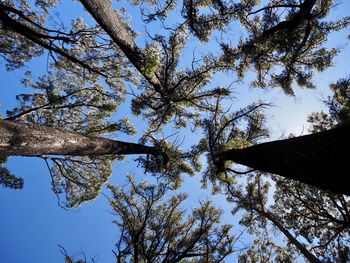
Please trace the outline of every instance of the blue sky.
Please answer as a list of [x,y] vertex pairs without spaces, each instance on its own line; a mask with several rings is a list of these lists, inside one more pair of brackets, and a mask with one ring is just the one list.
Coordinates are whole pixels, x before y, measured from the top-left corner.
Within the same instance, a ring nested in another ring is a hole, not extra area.
[[[44,162],[34,158],[15,157],[9,159],[7,166],[13,173],[24,178],[25,182],[24,189],[19,191],[10,190],[4,188],[0,189],[0,203],[1,207],[0,226],[0,262],[10,263],[33,262],[37,263],[46,262],[63,262],[63,257],[59,252],[58,244],[64,246],[73,256],[84,250],[88,258],[96,256],[97,262],[113,262],[113,255],[111,251],[118,237],[117,228],[110,222],[114,219],[105,197],[101,196],[92,203],[88,203],[77,209],[69,210],[64,210],[57,205],[57,199],[51,190],[50,178]],[[235,89],[236,99],[233,103],[233,109],[245,106],[251,102],[262,99],[275,105],[272,109],[268,111],[269,121],[268,126],[273,129],[272,139],[278,138],[283,132],[287,134],[292,132],[298,135],[307,131],[306,115],[323,107],[321,100],[329,93],[328,85],[339,78],[349,76],[349,58],[350,50],[347,37],[350,33],[348,29],[332,36],[330,44],[337,47],[342,47],[342,53],[334,60],[334,64],[328,71],[315,75],[317,90],[304,90],[296,89],[297,97],[288,97],[279,90],[260,90],[248,88],[244,83]],[[15,105],[15,95],[26,91],[20,83],[26,69],[10,72],[5,71],[4,63],[0,61],[0,82],[2,86],[0,111],[4,116],[6,111]],[[145,178],[141,171],[135,166],[131,157],[114,165],[112,183],[122,183],[127,172],[133,173],[140,178]],[[201,200],[208,198],[209,194],[199,190],[199,175],[194,178],[186,179],[182,191],[187,191],[192,194],[188,206],[195,205]],[[66,19],[72,15],[83,14],[79,3],[72,4],[66,0],[60,16]],[[334,19],[347,15],[350,8],[350,1],[345,1],[342,5],[336,7],[331,15]],[[32,61],[28,66],[34,73],[39,74],[45,72],[45,64],[42,59]],[[213,85],[218,85],[225,81],[230,83],[230,74],[213,79]],[[227,211],[231,208],[224,201],[224,197],[215,197],[215,202]],[[118,138],[136,142],[139,137],[131,138],[118,136]],[[226,223],[232,220],[228,212],[222,220]],[[133,21],[134,26],[140,26],[135,14]],[[192,136],[196,140],[200,133],[185,136]],[[143,42],[144,38],[140,36],[139,43]]]

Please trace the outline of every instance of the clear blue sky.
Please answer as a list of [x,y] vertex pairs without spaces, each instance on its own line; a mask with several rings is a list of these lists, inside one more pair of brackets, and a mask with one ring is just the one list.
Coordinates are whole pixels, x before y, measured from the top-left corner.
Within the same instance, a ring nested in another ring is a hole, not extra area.
[[[98,263],[113,262],[113,255],[111,251],[118,237],[118,232],[116,228],[111,222],[114,218],[105,198],[101,196],[92,203],[88,203],[77,209],[66,211],[58,206],[56,197],[51,190],[50,177],[43,161],[33,158],[26,158],[16,157],[9,160],[7,166],[15,174],[25,179],[24,189],[19,191],[0,188],[0,262],[9,263],[26,263],[63,262],[63,257],[59,252],[58,244],[63,245],[73,256],[83,250],[88,258],[95,256]],[[297,97],[288,97],[279,90],[263,90],[249,89],[245,83],[236,88],[237,100],[233,102],[234,108],[242,107],[259,98],[277,105],[268,112],[269,120],[269,125],[273,130],[273,138],[278,138],[283,132],[299,134],[307,131],[306,116],[313,111],[319,110],[323,107],[321,99],[328,94],[328,84],[350,74],[349,56],[350,50],[346,36],[350,34],[349,30],[332,35],[331,46],[343,47],[342,53],[335,59],[333,67],[315,77],[317,85],[317,90],[296,90]],[[0,62],[1,103],[0,111],[4,116],[6,111],[15,105],[15,95],[26,92],[20,82],[23,76],[23,70],[5,72],[4,62]],[[126,173],[131,172],[141,178],[146,178],[135,166],[132,158],[128,158],[124,161],[116,163],[113,170],[112,183],[122,183]],[[192,193],[190,205],[196,205],[199,200],[204,199],[210,195],[199,190],[199,176],[186,180],[182,190]],[[80,7],[80,3],[71,3],[65,0],[64,12],[60,12],[60,16],[64,18],[83,13]],[[343,0],[344,4],[336,7],[331,16],[333,19],[347,15],[350,9],[350,1]],[[29,64],[30,69],[36,74],[45,73],[45,63],[39,59]],[[213,79],[213,85],[231,82],[228,74]],[[226,210],[231,210],[225,203],[223,197],[215,197],[216,203]],[[134,16],[133,24],[144,30]],[[126,139],[130,141],[137,141],[137,137],[133,138],[119,137],[117,139]],[[229,222],[231,218],[228,212],[224,217],[224,222]],[[185,135],[194,138],[200,134]],[[144,38],[140,36],[139,43],[143,42]]]

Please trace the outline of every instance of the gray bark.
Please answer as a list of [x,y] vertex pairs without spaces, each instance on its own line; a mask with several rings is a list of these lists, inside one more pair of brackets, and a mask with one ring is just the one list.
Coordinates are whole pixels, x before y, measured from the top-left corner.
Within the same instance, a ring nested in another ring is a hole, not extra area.
[[141,50],[137,46],[134,41],[120,17],[112,7],[112,1],[108,0],[80,0],[80,1],[86,9],[96,21],[107,33],[118,47],[123,51],[125,55],[129,60],[136,68],[147,80],[155,89],[158,92],[162,93],[164,89],[158,77],[154,74],[150,76],[146,74],[144,69],[145,65],[145,57]]
[[52,155],[70,155],[74,156],[93,155],[97,155],[118,154],[122,155],[127,154],[157,154],[156,148],[139,144],[125,142],[103,138],[88,136],[70,131],[66,131],[44,126],[26,124],[3,120],[0,120],[0,156],[29,156]]

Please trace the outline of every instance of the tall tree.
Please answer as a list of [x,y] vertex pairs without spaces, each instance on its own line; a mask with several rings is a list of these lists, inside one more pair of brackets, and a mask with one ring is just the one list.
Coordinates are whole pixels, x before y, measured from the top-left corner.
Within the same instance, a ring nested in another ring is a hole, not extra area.
[[[23,81],[24,85],[35,92],[31,93],[25,93],[17,96],[19,106],[7,111],[8,118],[1,121],[2,132],[0,137],[2,142],[2,155],[7,156],[13,155],[32,156],[39,157],[45,160],[50,172],[54,192],[61,197],[61,201],[66,201],[65,206],[77,206],[96,197],[111,174],[111,167],[113,160],[125,154],[147,154],[146,158],[139,158],[140,163],[147,171],[160,176],[166,174],[170,184],[175,187],[180,181],[180,173],[186,171],[192,174],[192,169],[184,164],[178,157],[182,152],[161,140],[152,141],[153,147],[136,144],[124,143],[102,137],[117,132],[129,134],[134,134],[135,130],[127,117],[117,120],[111,120],[110,116],[117,108],[123,99],[121,91],[113,85],[104,88],[95,76],[90,77],[73,73],[74,65],[68,64],[60,64],[52,67],[51,71],[34,82],[29,72]],[[2,185],[18,188],[23,185],[23,180],[15,177],[2,165]],[[135,148],[131,150],[127,145]],[[166,161],[171,158],[172,162]],[[60,63],[64,61],[56,61]]]
[[[0,153],[1,156],[32,156],[44,159],[49,169],[55,194],[66,193],[66,206],[70,207],[79,205],[85,201],[89,201],[97,196],[103,185],[107,181],[111,174],[111,165],[116,155],[133,154],[150,154],[155,156],[162,155],[161,150],[154,147],[147,146],[140,144],[129,143],[103,138],[88,136],[70,131],[66,131],[44,126],[24,124],[8,121],[0,120],[0,142],[1,140]],[[23,180],[14,177],[5,167],[1,167],[1,184],[13,188],[21,188],[23,184]],[[52,162],[53,166],[49,167],[49,162]],[[160,161],[164,157],[156,158]],[[78,155],[78,159],[73,157]]]
[[279,175],[289,179],[295,180],[326,190],[336,193],[350,195],[350,191],[349,187],[350,181],[344,174],[350,173],[350,166],[346,159],[350,154],[350,137],[349,139],[350,128],[349,124],[344,126],[325,131],[293,138],[260,144],[242,149],[230,149],[218,154],[219,162],[231,161],[248,166],[255,169]]
[[[216,177],[220,183],[220,189],[225,192],[228,199],[234,205],[233,215],[242,210],[244,214],[240,223],[248,228],[249,233],[256,237],[252,245],[241,257],[242,262],[252,262],[262,260],[278,262],[295,262],[294,256],[299,253],[311,262],[347,262],[350,256],[349,249],[349,197],[347,196],[326,191],[278,176],[273,176],[272,180],[266,180],[265,176],[256,172],[244,174],[239,180],[233,180],[232,175],[235,171],[228,167],[223,172],[225,176]],[[329,107],[329,114],[322,112],[314,113],[309,116],[309,120],[312,124],[311,131],[315,133],[346,124],[349,118],[348,103],[349,80],[345,78],[340,80],[336,84],[332,84],[331,88],[334,94],[325,102]],[[280,240],[276,236],[271,226],[277,229],[286,242],[287,246],[283,246]],[[273,196],[269,186],[272,182],[274,187]]]
[[[273,212],[280,215],[281,222],[295,233],[304,238],[308,245],[312,250],[322,261],[329,262],[347,262],[350,258],[350,253],[349,249],[350,241],[349,236],[350,226],[349,222],[350,216],[350,200],[348,196],[333,193],[308,186],[295,182],[279,178],[275,178],[276,184],[275,201]],[[323,131],[332,127],[337,127],[347,125],[350,118],[349,104],[350,98],[348,95],[350,91],[349,76],[330,85],[333,95],[328,97],[325,103],[328,107],[329,112],[316,112],[311,114],[308,121],[312,124],[310,131],[315,132]],[[343,170],[340,174],[345,175]]]
[[324,191],[299,183],[276,178],[276,190],[272,212],[279,217],[280,223],[301,239],[308,248],[323,262],[348,262],[350,258],[349,244],[349,233],[350,229],[349,218],[349,210],[350,202],[349,197]]
[[[242,209],[244,214],[240,223],[248,228],[250,233],[256,238],[252,247],[245,252],[241,257],[242,262],[254,262],[254,259],[258,261],[263,259],[267,262],[296,262],[296,257],[299,253],[310,262],[322,262],[310,249],[309,247],[302,242],[298,236],[294,234],[281,218],[284,214],[276,213],[269,205],[269,183],[265,181],[260,174],[255,174],[255,176],[248,180],[245,188],[232,184],[228,181],[225,182],[228,200],[233,203],[234,208],[231,213],[235,214]],[[274,236],[271,226],[277,229],[286,242],[288,246],[283,246],[282,242],[276,242]]]
[[[21,68],[33,58],[48,53],[47,74],[34,83],[28,76],[23,82],[32,93],[18,95],[19,106],[8,112],[6,120],[0,120],[2,155],[34,155],[44,159],[49,169],[55,194],[65,195],[66,206],[73,207],[96,197],[111,174],[111,166],[116,153],[147,154],[137,159],[147,172],[165,177],[171,188],[179,186],[182,172],[193,174],[194,170],[199,170],[199,155],[206,152],[209,160],[203,179],[204,185],[209,180],[214,183],[214,191],[220,190],[222,185],[233,185],[239,174],[248,174],[250,170],[241,170],[232,165],[233,162],[249,165],[256,169],[275,173],[339,193],[349,193],[342,175],[343,168],[349,169],[341,153],[348,154],[347,149],[338,147],[339,141],[346,146],[348,126],[338,127],[333,130],[303,137],[262,144],[256,144],[268,134],[262,110],[267,104],[259,102],[232,113],[225,112],[224,97],[229,99],[233,92],[223,85],[214,88],[210,83],[214,74],[231,70],[238,79],[243,79],[250,68],[255,72],[252,87],[280,87],[288,94],[295,94],[294,84],[311,89],[316,86],[312,79],[314,70],[321,71],[329,67],[338,50],[323,47],[328,35],[349,25],[349,17],[330,22],[327,16],[332,6],[332,0],[282,0],[261,2],[252,0],[244,0],[237,2],[192,0],[178,1],[143,1],[142,17],[147,25],[157,21],[161,26],[145,33],[146,42],[142,43],[124,15],[111,1],[91,0],[80,1],[98,25],[89,25],[81,19],[74,19],[69,26],[63,21],[50,22],[51,11],[60,1],[43,0],[31,1],[5,0],[0,3],[0,54],[9,70]],[[306,258],[317,262],[320,253],[331,247],[340,251],[346,256],[346,242],[342,236],[346,231],[347,217],[345,199],[329,199],[338,209],[327,214],[321,211],[324,216],[341,221],[341,226],[335,224],[321,234],[305,230],[304,238],[315,237],[312,242],[321,236],[322,244],[311,251],[303,245],[294,230],[303,226],[289,224],[288,215],[282,217],[283,205],[267,209],[258,202],[251,206],[249,196],[242,195],[236,202],[249,212],[271,222],[284,234],[293,248],[284,249],[276,245],[267,234],[245,255],[257,255],[257,249],[269,252],[264,240],[273,244],[278,260],[293,260],[284,252],[300,250]],[[189,233],[203,233],[189,238],[185,234],[166,255],[174,261],[189,256],[187,249],[180,245],[201,241],[199,260],[222,260],[228,250],[210,246],[216,243],[194,225],[184,223],[201,222],[201,214],[210,223],[221,214],[206,202],[186,221],[178,223]],[[141,116],[149,123],[145,133],[140,139],[141,144],[151,141],[153,146],[123,143],[103,136],[120,131],[131,134],[135,131],[126,117],[116,121],[110,119],[125,98],[133,113]],[[204,138],[189,151],[184,152],[165,140],[155,139],[169,122],[173,121],[176,133],[189,124],[204,130]],[[148,256],[155,251],[160,255],[165,251],[153,245],[156,241],[153,233],[143,232],[146,241],[151,240],[151,250],[143,243],[136,242],[132,226],[120,242],[119,258]],[[20,188],[24,181],[13,176],[3,165],[7,156],[0,160],[0,182],[7,187]],[[196,37],[208,48],[191,54],[185,50]],[[298,204],[299,195],[307,203],[319,200],[306,198],[304,193],[286,193],[292,204]],[[342,124],[347,124],[346,112],[340,102],[333,107]],[[131,211],[117,210],[122,218],[129,218],[130,214],[144,211],[142,206],[131,204]],[[163,204],[156,207],[155,214],[147,228],[156,231],[152,220],[161,219],[160,214],[167,207]],[[132,196],[125,195],[123,202],[115,201],[115,207],[123,208]],[[230,25],[244,30],[233,40]],[[220,39],[217,46],[221,48],[217,55],[212,46],[215,39]],[[202,252],[209,246],[213,254],[209,257]],[[332,118],[325,116],[324,120],[332,127]],[[331,179],[330,168],[339,173]],[[122,191],[114,189],[115,196],[123,195]],[[347,93],[340,92],[339,98],[348,97]],[[305,219],[300,221],[310,226],[312,222]],[[136,5],[142,2],[137,0],[129,2]],[[221,237],[216,229],[213,236]],[[277,183],[277,191],[284,191]],[[285,199],[282,194],[276,201]],[[338,155],[329,157],[331,151]],[[192,167],[187,164],[187,160],[192,161]],[[167,242],[170,248],[175,243]],[[295,209],[294,215],[301,211]],[[342,218],[335,216],[339,212]]]
[[4,120],[0,120],[0,137],[1,141],[0,152],[1,156],[30,156],[53,155],[59,155],[82,156],[88,155],[92,156],[107,155],[143,154],[150,154],[154,155],[161,154],[156,148],[140,144],[130,143],[104,138],[89,136],[69,131],[66,131],[44,126],[24,124]]
[[326,190],[341,194],[350,194],[348,186],[349,180],[342,175],[350,171],[350,167],[344,158],[349,155],[349,137],[350,125],[345,125],[329,130],[299,137],[257,144],[258,139],[261,139],[269,134],[264,126],[265,117],[262,114],[260,110],[269,105],[262,103],[256,103],[231,114],[227,114],[220,109],[210,118],[204,120],[203,125],[206,136],[195,148],[196,154],[208,152],[209,170],[208,174],[215,174],[208,177],[216,178],[216,174],[224,173],[226,171],[232,171],[231,165],[234,163],[245,165],[253,169],[280,175],[288,179],[296,180]]
[[[238,239],[230,234],[232,225],[227,224],[223,225],[219,222],[224,211],[214,208],[210,201],[201,202],[199,207],[188,211],[183,207],[188,194],[179,194],[172,196],[167,195],[168,186],[162,183],[153,186],[147,182],[137,183],[133,177],[129,175],[127,185],[123,186],[109,185],[108,187],[112,194],[109,200],[116,218],[113,222],[118,228],[119,237],[113,251],[116,263],[134,262],[223,262],[235,252],[234,247]],[[75,260],[61,245],[60,247],[66,261],[72,263],[87,262],[86,255],[83,259]]]
[[232,47],[227,44],[223,44],[223,59],[231,64],[242,76],[248,69],[252,68],[257,75],[256,79],[252,81],[252,87],[280,87],[288,94],[294,95],[293,87],[295,82],[300,87],[312,88],[315,87],[312,78],[314,70],[323,71],[331,65],[332,58],[337,54],[338,50],[334,49],[327,49],[322,45],[327,39],[328,34],[332,31],[338,31],[345,27],[349,24],[349,17],[336,21],[330,21],[325,19],[329,13],[332,7],[333,1],[327,1],[309,0],[299,1],[287,0],[266,2],[266,5],[257,7],[257,1],[242,1],[238,6],[246,7],[239,17],[241,23],[246,29],[249,34],[247,38],[240,42],[237,47]]
[[228,160],[249,166],[255,169],[280,175],[288,179],[296,180],[316,187],[320,189],[327,190],[337,194],[343,194],[350,195],[349,186],[350,182],[346,175],[350,172],[350,167],[345,159],[350,155],[349,134],[350,130],[349,121],[350,117],[349,104],[350,99],[349,92],[350,83],[348,78],[339,80],[336,84],[331,84],[331,88],[334,94],[326,103],[329,108],[329,115],[322,112],[310,114],[309,121],[313,123],[312,134],[288,139],[260,144],[242,149],[236,149],[224,150],[216,155],[220,162]]
[[[269,199],[268,184],[260,179],[259,172],[249,169],[236,168],[233,163],[223,162],[218,157],[222,151],[227,151],[231,148],[238,149],[245,149],[258,140],[268,135],[267,131],[264,126],[265,118],[261,111],[268,105],[261,103],[251,105],[231,114],[228,114],[218,111],[210,118],[205,121],[205,125],[207,134],[206,138],[201,141],[198,146],[193,148],[193,156],[196,156],[202,152],[207,152],[208,156],[209,166],[203,177],[204,186],[211,182],[216,193],[220,192],[226,195],[228,201],[232,203],[234,207],[232,213],[236,216],[240,210],[244,213],[239,223],[248,228],[248,232],[256,238],[253,243],[239,258],[240,262],[254,262],[258,261],[275,262],[294,262],[298,251],[307,259],[311,262],[321,262],[318,258],[284,226],[278,214],[273,213],[268,203]],[[275,242],[271,233],[271,225],[278,229],[283,235],[289,245],[285,248],[280,244]]]
[[234,252],[233,246],[236,240],[229,233],[232,225],[223,225],[219,226],[222,211],[213,207],[209,201],[201,203],[200,207],[194,209],[189,214],[185,209],[181,208],[183,201],[187,198],[187,194],[181,194],[166,198],[165,197],[167,186],[162,183],[156,186],[145,183],[137,184],[133,179],[129,177],[130,190],[126,190],[116,186],[110,186],[113,195],[110,201],[112,207],[117,217],[116,223],[121,232],[120,238],[116,244],[115,254],[117,262],[223,262],[227,256]]
[[[139,158],[138,160],[145,170],[154,174],[159,173],[165,175],[168,179],[168,187],[178,187],[181,181],[180,173],[186,172],[193,175],[193,169],[183,162],[181,151],[174,149],[164,141],[160,141],[153,146],[148,146],[141,144],[130,143],[104,138],[89,136],[70,131],[66,131],[44,126],[24,124],[5,120],[0,120],[0,156],[24,156],[39,157],[45,160],[51,174],[54,191],[59,195],[63,190],[66,194],[67,206],[77,206],[84,202],[93,199],[97,196],[103,185],[108,179],[111,173],[111,164],[117,155],[142,154],[147,155],[147,158]],[[6,168],[1,167],[1,183],[5,186],[16,188],[21,188],[23,181],[14,177]],[[53,161],[53,167],[49,166],[48,161]]]

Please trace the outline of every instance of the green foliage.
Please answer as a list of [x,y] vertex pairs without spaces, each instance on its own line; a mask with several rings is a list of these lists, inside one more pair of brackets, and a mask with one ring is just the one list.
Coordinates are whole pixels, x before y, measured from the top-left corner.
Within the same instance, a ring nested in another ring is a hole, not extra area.
[[210,40],[210,37],[213,31],[217,30],[224,31],[226,27],[232,20],[237,19],[240,9],[242,5],[238,3],[231,3],[223,1],[215,1],[199,0],[191,1],[188,0],[184,1],[182,13],[184,18],[187,22],[190,29],[193,34],[201,40],[205,42]]
[[115,222],[120,230],[121,235],[116,245],[115,255],[118,262],[218,262],[223,260],[227,256],[233,252],[234,239],[229,233],[231,226],[227,225],[219,226],[222,211],[213,207],[210,202],[204,202],[197,208],[188,213],[182,208],[183,203],[188,196],[185,194],[180,194],[170,197],[165,197],[167,186],[163,184],[154,185],[150,185],[145,182],[137,184],[132,177],[128,177],[129,181],[129,189],[120,188],[119,186],[108,186],[112,192],[111,205],[117,217]]
[[157,55],[159,51],[160,65],[156,74],[164,87],[161,89],[156,89],[148,84],[144,85],[142,93],[136,95],[132,101],[131,108],[135,115],[141,115],[149,122],[149,130],[152,132],[160,132],[163,126],[170,122],[174,123],[175,128],[187,127],[187,122],[197,123],[200,118],[200,114],[206,111],[213,111],[213,106],[207,101],[220,96],[228,96],[230,92],[229,89],[220,87],[211,89],[206,87],[209,83],[213,75],[221,69],[218,59],[210,55],[204,56],[193,62],[191,68],[180,68],[181,58],[182,53],[189,35],[186,25],[182,25],[170,32],[168,37],[160,35],[155,35],[153,45],[157,45]]
[[336,83],[330,85],[330,88],[333,93],[333,96],[329,96],[327,100],[324,102],[328,108],[329,113],[328,114],[322,111],[313,113],[308,116],[308,122],[312,124],[310,130],[313,132],[317,132],[325,130],[341,125],[345,125],[350,123],[350,77],[349,77],[338,80]]
[[174,189],[178,189],[181,185],[182,181],[182,174],[187,174],[193,176],[196,168],[186,163],[186,156],[183,151],[164,139],[158,140],[152,139],[153,144],[159,154],[155,155],[141,156],[136,159],[140,166],[144,168],[146,172],[152,174],[158,178],[162,178],[170,188]]
[[[312,80],[313,70],[322,71],[331,66],[331,61],[338,51],[332,48],[328,49],[321,46],[327,41],[327,36],[330,32],[340,30],[349,25],[349,17],[336,21],[325,21],[327,14],[331,7],[331,1],[316,1],[310,8],[311,1],[304,1],[303,4],[298,4],[293,1],[287,1],[288,3],[284,1],[273,1],[257,11],[253,11],[254,3],[243,8],[240,21],[249,33],[249,37],[241,40],[238,46],[231,47],[229,44],[221,43],[223,54],[222,59],[236,70],[239,77],[243,78],[248,69],[253,69],[256,74],[256,79],[252,82],[252,86],[264,88],[271,87],[280,87],[288,94],[294,95],[294,81],[301,87],[312,88],[315,86]],[[286,14],[280,13],[278,5],[284,5],[288,6],[289,3],[289,8],[285,8]]]
[[[305,240],[307,245],[313,248],[313,252],[324,262],[347,262],[350,258],[349,248],[350,244],[349,222],[350,200],[348,196],[334,194],[300,183],[275,177],[274,180],[276,183],[276,189],[274,197],[273,213],[279,215],[279,219],[286,227]],[[338,81],[334,84],[329,85],[334,95],[324,102],[328,107],[330,113],[320,112],[315,112],[308,116],[308,120],[312,125],[310,131],[317,132],[325,130],[341,125],[347,124],[349,119],[349,108],[350,96],[348,96],[349,90],[349,77]]]
[[4,187],[14,189],[22,189],[23,187],[23,179],[15,176],[5,167],[3,166],[5,162],[6,164],[7,158],[3,156],[0,156],[0,185],[2,185]]
[[[220,189],[221,182],[228,182],[232,184],[236,181],[234,176],[229,176],[228,173],[239,174],[242,172],[232,169],[233,163],[228,161],[224,162],[221,155],[226,151],[232,149],[240,149],[255,144],[258,140],[267,136],[269,131],[264,127],[265,117],[262,110],[270,105],[260,102],[259,103],[253,104],[230,114],[224,112],[219,108],[210,118],[203,120],[202,124],[205,134],[205,136],[195,148],[197,155],[202,153],[207,152],[208,165],[206,170],[203,175],[202,182],[205,188],[209,182],[214,183],[213,191],[217,193]],[[217,101],[217,105],[219,105],[219,101]]]
[[155,45],[149,45],[146,47],[145,58],[145,64],[144,69],[146,76],[151,77],[157,72],[159,67],[160,67],[160,52],[159,48]]
[[331,84],[330,87],[333,93],[333,97],[330,97],[326,103],[329,109],[330,117],[339,125],[350,124],[350,77],[342,79],[338,80],[335,84]]
[[335,126],[334,121],[328,114],[322,111],[318,112],[315,112],[311,113],[308,117],[308,122],[312,124],[312,126],[311,131],[315,132],[319,132],[327,130],[334,127]]
[[283,263],[289,263],[298,262],[295,254],[290,252],[290,250],[287,250],[269,239],[269,236],[262,234],[258,238],[254,240],[252,245],[243,253],[239,257],[238,263],[253,263],[257,262],[276,263],[274,262]]
[[[240,224],[249,228],[249,233],[257,237],[250,248],[239,256],[240,262],[291,262],[295,260],[295,248],[287,242],[286,246],[278,245],[271,232],[273,224],[267,215],[271,215],[296,237],[305,239],[319,257],[327,261],[345,261],[349,254],[348,199],[296,184],[276,179],[276,194],[273,202],[269,197],[269,184],[257,173],[252,174],[231,162],[224,162],[222,156],[226,150],[246,148],[268,135],[262,109],[269,105],[259,102],[235,111],[225,111],[223,99],[231,99],[232,91],[228,87],[210,85],[217,72],[233,71],[238,79],[243,80],[251,70],[255,75],[251,85],[258,88],[279,87],[287,94],[293,95],[296,86],[310,88],[316,87],[312,78],[315,71],[322,71],[330,67],[339,50],[325,47],[328,35],[345,28],[350,22],[348,17],[332,22],[328,17],[333,1],[315,1],[275,0],[271,1],[245,0],[236,2],[215,0],[155,1],[129,1],[136,6],[142,2],[141,12],[145,23],[160,21],[162,26],[152,27],[147,32],[146,48],[136,47],[136,34],[122,10],[118,11],[121,23],[133,43],[117,43],[99,26],[90,26],[79,17],[68,24],[50,17],[51,9],[59,0],[7,0],[0,3],[0,55],[9,71],[25,66],[30,60],[47,52],[49,58],[48,73],[36,80],[28,73],[22,83],[29,89],[17,96],[18,106],[7,112],[8,120],[49,126],[95,136],[113,135],[119,131],[131,135],[137,133],[128,116],[118,119],[113,115],[127,95],[127,102],[131,101],[131,112],[149,122],[141,142],[150,142],[156,147],[156,153],[136,158],[145,171],[162,179],[159,186],[137,184],[130,178],[131,191],[110,186],[113,196],[111,203],[118,218],[116,222],[122,231],[117,253],[123,260],[183,262],[217,262],[231,252],[233,239],[229,234],[230,226],[216,227],[222,213],[207,202],[203,203],[188,216],[179,205],[187,198],[183,194],[164,200],[165,188],[177,189],[181,185],[183,173],[193,175],[202,169],[200,161],[203,154],[208,156],[202,180],[203,185],[212,184],[214,193],[225,190],[229,201],[233,202],[233,215],[243,212]],[[60,203],[68,207],[75,207],[96,197],[112,173],[111,166],[116,156],[88,156],[82,157],[60,156],[41,156],[46,162],[51,174],[53,191],[60,197]],[[349,123],[349,77],[333,85],[334,96],[328,99],[329,113],[314,113],[309,118],[314,132]],[[187,152],[167,140],[148,139],[167,129],[170,122],[177,132],[192,125],[193,129],[203,130],[203,138]],[[0,184],[19,189],[23,183],[22,179],[13,177],[2,164],[5,160],[0,161]],[[178,257],[194,243],[199,257],[188,259]],[[195,44],[201,51],[187,52],[185,48]],[[145,79],[136,74],[133,65],[142,64],[138,68]],[[213,54],[215,43],[221,47],[220,54]],[[238,177],[242,173],[249,173],[248,179]],[[131,83],[139,88],[127,91]],[[128,49],[141,55],[126,54]],[[144,254],[136,256],[135,247]],[[72,257],[66,255],[66,261],[73,261]],[[133,56],[141,59],[135,63]],[[166,252],[170,259],[164,259]]]
[[143,9],[143,20],[147,23],[153,22],[154,21],[158,19],[163,20],[165,20],[169,14],[169,12],[174,10],[175,9],[177,5],[176,1],[172,0],[161,1],[153,0],[139,1],[141,0],[133,0],[132,3],[134,5],[146,4],[146,3],[153,9],[151,10],[146,9],[148,10],[147,11],[146,13]]
[[298,236],[302,237],[306,241],[308,246],[312,247],[315,254],[322,260],[326,262],[347,262],[350,258],[350,254],[348,249],[350,244],[349,212],[350,204],[350,198],[342,195],[337,195],[327,192],[296,182],[289,181],[275,178],[276,183],[275,202],[273,209],[274,213],[279,215],[281,222]]
[[49,169],[52,180],[52,186],[54,193],[58,196],[60,204],[66,207],[77,207],[85,202],[94,200],[100,193],[104,185],[108,180],[112,173],[111,167],[113,162],[116,158],[115,156],[89,156],[85,157],[67,157],[63,158],[49,157],[43,157],[46,162]]
[[271,202],[270,198],[271,194],[270,184],[271,180],[266,180],[265,176],[256,172],[244,180],[240,180],[240,184],[226,184],[227,199],[233,206],[232,213],[235,217],[242,213],[239,223],[246,228],[248,233],[251,235],[252,241],[247,250],[240,254],[238,262],[258,262],[262,261],[267,262],[299,262],[296,257],[301,255],[286,237],[286,244],[282,241],[279,235],[281,230],[271,219],[272,216],[277,222],[281,224],[283,229],[288,231],[280,217],[280,213],[273,213],[270,206]]
[[[135,130],[127,116],[120,120],[108,120],[116,110],[118,106],[123,100],[123,86],[115,87],[116,82],[107,87],[101,84],[97,75],[93,74],[82,75],[73,73],[74,65],[69,65],[62,61],[58,62],[47,75],[41,76],[36,81],[32,80],[31,72],[27,72],[26,77],[22,82],[25,87],[35,92],[16,95],[19,104],[16,108],[7,111],[8,119],[31,124],[38,124],[71,131],[93,136],[122,132],[128,134],[134,134]],[[60,202],[63,206],[76,207],[87,201],[91,201],[97,197],[105,183],[111,175],[111,166],[115,157],[110,156],[64,157],[54,157],[42,156],[49,168],[52,179],[52,187],[56,195],[60,197]],[[5,169],[7,181],[11,179]],[[21,186],[24,180],[20,179]]]
[[[5,65],[7,70],[14,70],[24,66],[26,62],[30,61],[33,57],[38,57],[44,53],[44,49],[31,41],[27,38],[20,34],[14,33],[10,28],[5,25],[0,21],[1,28],[0,33],[0,53],[6,64]],[[29,18],[33,23],[44,24],[46,20],[48,8],[54,5],[56,1],[37,1],[35,11],[31,10],[32,6],[26,1],[9,0],[1,3],[1,7],[6,6],[17,9],[21,13],[25,16]]]

